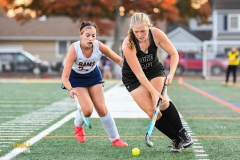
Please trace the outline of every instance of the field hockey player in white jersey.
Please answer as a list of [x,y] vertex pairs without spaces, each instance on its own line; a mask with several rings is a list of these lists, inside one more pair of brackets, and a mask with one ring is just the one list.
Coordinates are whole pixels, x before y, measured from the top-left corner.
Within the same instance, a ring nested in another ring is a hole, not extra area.
[[[71,45],[67,54],[66,60],[62,76],[63,89],[68,89],[71,99],[76,94],[84,115],[86,117],[90,117],[93,111],[93,107],[95,108],[99,116],[103,126],[113,146],[128,146],[128,144],[120,139],[116,125],[114,120],[107,108],[104,96],[102,76],[100,71],[97,65],[97,63],[101,58],[104,55],[109,58],[120,66],[122,66],[122,58],[119,56],[108,47],[96,39],[97,27],[93,22],[88,21],[86,22],[82,22],[80,29],[80,41],[76,41]],[[84,129],[84,122],[82,117],[78,111],[76,117],[74,121],[74,133],[78,141],[82,143],[86,141]]]

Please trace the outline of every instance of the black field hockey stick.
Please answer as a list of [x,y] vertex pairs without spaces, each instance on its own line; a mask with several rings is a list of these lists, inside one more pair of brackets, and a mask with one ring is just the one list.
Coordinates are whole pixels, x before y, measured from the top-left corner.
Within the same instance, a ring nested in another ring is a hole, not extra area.
[[89,119],[85,117],[82,111],[81,107],[79,103],[78,98],[76,94],[74,94],[74,99],[77,105],[77,108],[81,115],[84,121],[87,126],[87,127],[91,129],[91,125]]
[[[150,137],[151,135],[156,122],[157,116],[160,109],[160,106],[162,102],[162,99],[160,98],[157,103],[156,109],[155,110],[153,114],[153,116],[148,127],[145,137],[145,142],[148,147],[152,147],[153,146],[153,142],[150,141]],[[162,97],[163,96],[167,85],[166,83],[167,77],[165,77],[163,88],[161,92]]]

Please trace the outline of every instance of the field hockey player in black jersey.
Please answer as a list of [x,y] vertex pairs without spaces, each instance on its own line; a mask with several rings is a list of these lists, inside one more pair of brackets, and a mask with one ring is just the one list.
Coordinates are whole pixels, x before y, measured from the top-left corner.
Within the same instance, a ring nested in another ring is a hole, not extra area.
[[122,71],[122,80],[124,85],[140,108],[151,118],[156,107],[157,102],[159,98],[163,98],[163,102],[160,107],[160,112],[158,115],[155,125],[156,128],[163,133],[173,141],[173,145],[171,149],[172,152],[181,152],[185,148],[189,147],[193,144],[193,140],[184,128],[182,124],[177,110],[173,103],[169,101],[167,96],[167,92],[162,96],[160,95],[164,82],[164,78],[166,77],[163,65],[162,65],[157,56],[157,52],[158,46],[167,52],[171,57],[170,72],[167,76],[167,82],[168,86],[172,82],[179,59],[178,53],[177,51],[164,32],[157,28],[152,26],[151,21],[148,15],[144,13],[137,13],[137,12],[132,15],[128,32],[128,36],[124,40],[122,46],[122,50],[124,59]]

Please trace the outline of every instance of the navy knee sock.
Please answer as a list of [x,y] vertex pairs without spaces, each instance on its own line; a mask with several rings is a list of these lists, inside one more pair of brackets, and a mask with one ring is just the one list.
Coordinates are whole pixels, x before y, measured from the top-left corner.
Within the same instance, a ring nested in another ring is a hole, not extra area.
[[162,115],[173,127],[176,132],[176,133],[180,133],[179,132],[183,127],[179,114],[176,108],[172,102],[170,100],[169,103],[170,103],[168,108],[166,110],[162,111],[161,110]]
[[163,116],[158,120],[156,121],[155,126],[156,128],[168,137],[173,141],[176,140],[180,140],[178,135],[175,131],[173,127],[172,127],[170,123],[168,123],[168,122]]

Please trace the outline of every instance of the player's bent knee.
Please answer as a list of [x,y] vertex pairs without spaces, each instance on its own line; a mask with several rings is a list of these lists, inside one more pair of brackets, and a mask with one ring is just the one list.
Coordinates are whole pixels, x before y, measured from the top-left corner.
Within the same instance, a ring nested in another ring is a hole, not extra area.
[[99,110],[101,111],[97,111],[97,112],[100,118],[101,117],[105,117],[108,113],[108,111],[106,110]]
[[170,105],[169,101],[166,101],[165,103],[160,106],[160,110],[166,110],[169,106]]
[[83,114],[85,115],[83,116],[87,117],[91,117],[92,113],[93,112],[87,112]]
[[89,109],[86,110],[85,108],[83,111],[85,117],[90,117],[92,114],[93,110],[89,108]]

